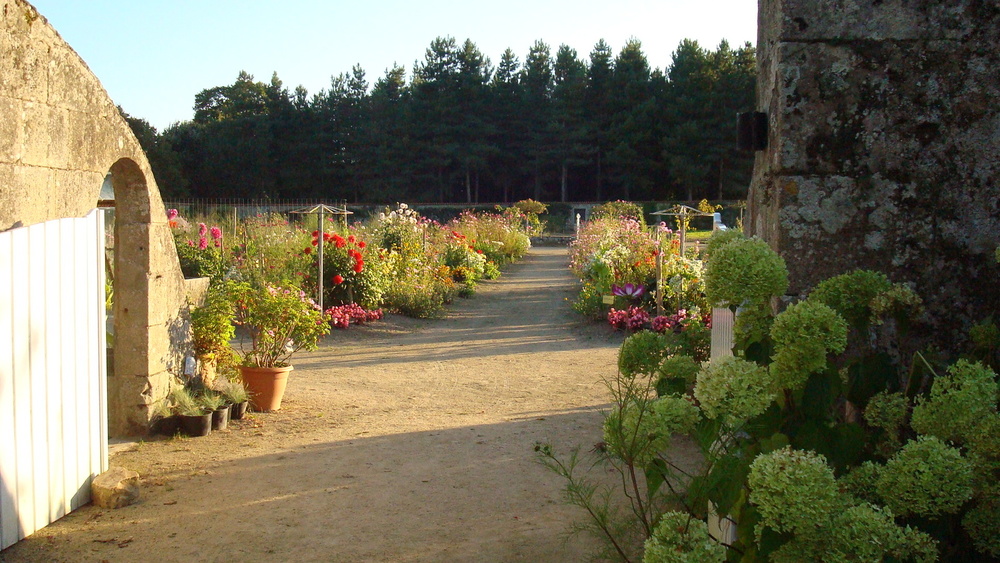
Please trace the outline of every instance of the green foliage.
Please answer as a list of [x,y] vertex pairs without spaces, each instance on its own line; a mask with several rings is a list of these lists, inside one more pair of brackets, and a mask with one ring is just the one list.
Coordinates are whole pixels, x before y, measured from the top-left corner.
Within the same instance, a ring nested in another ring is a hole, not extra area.
[[658,396],[685,394],[694,383],[702,365],[691,356],[684,354],[676,354],[664,359],[657,369],[656,391]]
[[661,517],[652,535],[646,540],[643,563],[720,563],[726,560],[727,549],[709,536],[708,527],[704,522],[682,512],[666,512]]
[[196,354],[214,354],[223,353],[229,349],[231,341],[235,335],[233,303],[223,284],[215,284],[210,286],[205,305],[194,309],[191,313],[192,333],[192,343]]
[[722,246],[710,255],[706,267],[706,291],[709,303],[714,306],[721,305],[738,306],[745,303],[759,303],[784,293],[788,286],[787,270],[784,260],[763,241],[756,238],[742,240],[736,239]]
[[880,470],[877,490],[889,509],[900,515],[917,514],[927,516],[955,513],[972,497],[972,467],[958,449],[949,446],[937,438],[930,436],[922,436],[908,443]]
[[244,402],[249,399],[249,395],[242,382],[235,379],[223,378],[219,378],[214,382],[214,387],[225,399],[229,404],[235,404]]
[[747,238],[740,229],[716,230],[707,241],[704,253],[707,259],[721,247],[731,242],[738,240],[743,240]]
[[657,369],[663,360],[666,353],[666,343],[663,335],[647,330],[642,330],[627,337],[619,350],[618,365],[621,374],[626,377],[633,377],[637,375],[652,375]]
[[177,385],[172,388],[168,396],[168,400],[172,404],[175,411],[179,414],[190,416],[195,416],[203,413],[203,409],[196,399],[184,385]]
[[246,282],[229,282],[227,290],[235,306],[235,323],[246,328],[250,338],[249,348],[240,347],[243,365],[258,367],[272,367],[284,365],[294,352],[302,349],[312,350],[317,348],[319,338],[329,332],[330,327],[316,304],[299,289],[273,286],[256,287]]
[[591,220],[606,219],[618,220],[627,219],[631,219],[641,224],[639,225],[645,225],[645,220],[643,211],[641,206],[635,203],[621,200],[611,201],[593,207],[591,211]]
[[904,321],[918,317],[923,311],[921,298],[910,288],[901,284],[895,284],[874,297],[871,304],[872,314],[872,323],[881,324],[884,318],[891,316],[899,320]]
[[225,403],[224,395],[211,391],[204,391],[199,397],[199,401],[205,411],[209,412],[217,410],[223,407]]
[[871,398],[866,407],[864,413],[865,419],[869,425],[882,429],[885,433],[885,445],[881,453],[887,457],[896,451],[900,444],[901,431],[904,427],[909,410],[909,404],[907,398],[901,393],[891,393],[883,391]]
[[1000,536],[997,532],[998,526],[998,513],[1000,513],[1000,502],[992,498],[990,501],[978,503],[966,513],[962,520],[962,526],[971,538],[977,550],[981,553],[987,554],[993,557],[1000,557]]
[[771,366],[771,373],[778,388],[794,390],[802,388],[810,374],[823,370],[827,365],[827,354],[844,352],[847,341],[847,324],[834,310],[824,304],[810,301],[805,301],[790,306],[783,312],[777,316],[771,329],[771,335],[776,351]]
[[446,304],[450,303],[457,291],[454,284],[449,285],[442,281],[433,277],[424,275],[419,280],[411,278],[405,283],[395,284],[388,289],[385,295],[386,306],[396,312],[414,318],[437,318],[443,316]]
[[774,316],[769,303],[761,302],[746,305],[739,310],[734,323],[734,348],[748,351],[748,358],[761,363],[766,363],[770,361],[770,353],[766,351],[756,357],[749,351],[751,347],[767,349],[770,347],[770,332],[774,322]]
[[829,549],[825,554],[824,560],[833,561],[882,561],[890,557],[897,560],[910,559],[920,562],[937,561],[937,550],[935,542],[928,535],[913,529],[899,527],[894,521],[891,511],[866,503],[849,507],[835,515],[827,541],[823,542]]
[[988,317],[970,328],[969,334],[973,347],[971,357],[982,362],[995,370],[1000,366],[1000,327],[994,322],[992,317]]
[[876,504],[882,504],[878,491],[878,482],[882,466],[872,461],[866,461],[841,477],[838,481],[843,491],[861,501]]
[[684,257],[672,252],[665,255],[662,260],[663,298],[665,308],[676,310],[689,310],[694,309],[705,310],[709,309],[708,303],[705,297],[704,267],[702,261],[696,258]]
[[787,447],[757,457],[751,465],[747,483],[750,489],[749,501],[756,506],[760,516],[760,523],[756,531],[759,540],[764,526],[779,532],[795,533],[807,539],[821,529],[816,524],[826,522],[835,511],[842,508],[842,503],[832,469],[828,466],[824,457],[813,452],[796,450]]
[[880,294],[888,290],[892,285],[886,276],[880,272],[864,270],[857,270],[833,277],[821,282],[810,292],[809,300],[827,305],[839,314],[852,326],[859,329],[867,326],[872,314],[872,301]]
[[496,263],[491,261],[489,261],[484,264],[483,273],[483,278],[487,280],[493,280],[499,278],[501,274],[500,270]]
[[236,255],[237,279],[262,287],[267,284],[276,285],[301,285],[305,282],[316,288],[312,254],[306,253],[305,249],[310,247],[310,234],[303,227],[291,223],[282,215],[275,213],[268,213],[246,218],[241,225],[241,244],[235,251]]
[[914,408],[911,422],[913,429],[919,433],[934,436],[948,442],[964,444],[969,441],[970,435],[982,422],[995,415],[998,389],[995,373],[981,364],[960,360],[949,368],[946,375],[935,378],[929,397],[919,398]]
[[694,389],[694,396],[698,399],[700,407],[709,419],[721,418],[725,424],[736,426],[763,413],[775,398],[768,370],[764,367],[737,357],[730,356],[714,360],[701,369],[697,376],[697,382]]
[[685,397],[668,396],[651,401],[636,400],[613,409],[607,416],[604,423],[604,440],[609,453],[630,465],[644,467],[669,445],[672,434],[691,432],[699,418],[698,409]]

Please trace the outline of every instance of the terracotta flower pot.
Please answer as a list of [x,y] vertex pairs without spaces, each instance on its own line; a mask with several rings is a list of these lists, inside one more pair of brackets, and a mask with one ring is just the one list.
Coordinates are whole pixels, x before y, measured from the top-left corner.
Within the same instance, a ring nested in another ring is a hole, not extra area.
[[263,368],[240,366],[241,377],[250,396],[250,407],[253,411],[266,412],[279,410],[286,386],[288,374],[294,367],[290,366]]

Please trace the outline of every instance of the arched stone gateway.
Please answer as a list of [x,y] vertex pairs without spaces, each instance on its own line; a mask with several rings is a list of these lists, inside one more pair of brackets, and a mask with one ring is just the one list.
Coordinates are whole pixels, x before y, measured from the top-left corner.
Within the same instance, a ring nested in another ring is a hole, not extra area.
[[110,170],[116,195],[115,262],[115,349],[113,373],[108,382],[109,431],[112,436],[128,436],[146,433],[152,405],[166,395],[171,370],[178,371],[190,340],[185,318],[187,308],[183,280],[163,206],[148,163],[135,137],[96,77],[32,5],[22,0],[0,0],[0,141],[0,231],[67,217],[84,217],[96,207],[102,183]]
[[757,111],[768,114],[768,147],[757,155],[750,194],[748,232],[762,236],[786,258],[790,271],[790,294],[798,296],[825,278],[857,268],[882,270],[895,281],[911,283],[926,301],[932,340],[945,349],[956,350],[969,324],[1000,313],[999,269],[993,254],[1000,241],[1000,65],[1000,5],[977,0],[759,0]]

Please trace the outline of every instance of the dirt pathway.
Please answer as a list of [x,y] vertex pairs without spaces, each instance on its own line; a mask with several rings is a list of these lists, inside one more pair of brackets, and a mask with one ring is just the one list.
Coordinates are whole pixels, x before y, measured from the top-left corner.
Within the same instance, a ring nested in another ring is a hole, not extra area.
[[534,248],[524,261],[509,268],[500,280],[483,284],[475,299],[458,301],[445,319],[424,321],[393,317],[381,322],[332,334],[319,351],[297,355],[282,412],[258,415],[204,438],[144,441],[112,456],[112,464],[136,469],[143,478],[142,502],[113,512],[87,506],[2,553],[2,561],[352,561],[581,561],[594,547],[581,538],[563,542],[567,524],[581,514],[560,501],[561,480],[536,463],[533,444],[548,441],[565,450],[571,445],[596,443],[600,435],[600,411],[609,399],[600,378],[613,371],[620,337],[582,321],[568,308],[575,284],[567,269],[565,248]]

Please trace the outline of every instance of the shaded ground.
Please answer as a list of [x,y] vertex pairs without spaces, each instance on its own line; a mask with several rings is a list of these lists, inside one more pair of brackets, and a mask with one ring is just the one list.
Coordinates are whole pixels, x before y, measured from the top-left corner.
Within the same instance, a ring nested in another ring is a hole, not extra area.
[[563,542],[568,521],[581,517],[580,511],[561,502],[562,481],[535,462],[534,443],[550,442],[562,450],[599,441],[602,410],[609,399],[601,378],[613,372],[620,336],[581,321],[568,307],[575,283],[566,267],[565,248],[534,248],[523,262],[508,269],[500,281],[484,283],[475,299],[458,301],[445,319],[420,321],[395,316],[371,325],[333,333],[317,352],[298,354],[281,412],[257,415],[203,438],[156,439],[135,444],[112,456],[111,463],[139,471],[143,481],[142,502],[113,512],[86,506],[0,554],[2,561],[510,561],[555,562],[585,560],[595,546],[582,537]]

